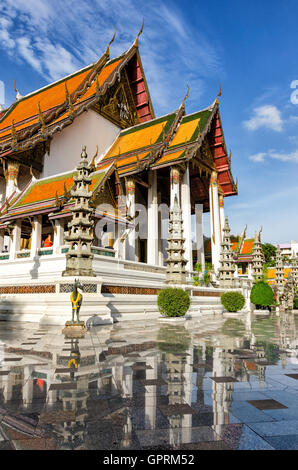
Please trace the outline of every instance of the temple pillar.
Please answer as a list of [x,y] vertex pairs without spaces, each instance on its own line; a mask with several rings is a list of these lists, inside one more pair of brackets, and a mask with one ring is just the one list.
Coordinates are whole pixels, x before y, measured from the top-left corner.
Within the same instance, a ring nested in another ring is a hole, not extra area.
[[10,197],[14,192],[14,191],[18,189],[18,183],[17,183],[19,171],[20,164],[16,162],[10,161],[7,166],[6,188],[6,196],[5,194],[6,199]]
[[[163,228],[164,212],[164,208],[161,203],[161,193],[157,193],[158,203],[158,265],[163,267],[164,263],[164,250],[163,252],[164,243],[163,232],[164,232]],[[297,269],[297,280],[298,278],[298,267]]]
[[157,187],[157,171],[149,171],[148,178],[149,185],[148,192],[148,209],[147,214],[148,220],[147,225],[148,229],[147,234],[147,264],[158,265],[159,263],[159,223],[158,210]]
[[224,208],[224,199],[222,194],[220,194],[219,197],[219,204],[220,222],[221,236],[221,240],[223,239],[222,234],[223,236],[223,229],[225,221]]
[[183,221],[183,232],[185,240],[184,246],[185,248],[185,253],[184,255],[187,261],[186,268],[187,271],[192,272],[193,270],[192,242],[191,221],[191,207],[190,184],[190,179],[189,164],[187,163],[186,169],[183,175],[182,183],[181,188],[181,205]]
[[0,253],[2,253],[4,248],[4,230],[0,230]]
[[219,202],[218,194],[217,177],[217,172],[213,171],[210,180],[209,192],[210,210],[211,237],[211,239],[212,265],[213,263],[215,273],[217,273],[219,267],[221,235],[220,230],[220,225]]
[[20,250],[21,234],[21,221],[19,218],[15,223],[13,230],[12,239],[12,241],[10,247],[10,251],[9,258],[10,260],[14,260],[16,257],[16,252]]
[[63,246],[64,242],[64,223],[65,223],[64,219],[57,219],[55,220],[54,231],[53,250],[53,254],[59,254],[61,250],[61,246]]
[[[135,179],[129,176],[126,180],[126,189],[127,211],[127,215],[132,221],[132,223],[135,223],[135,215],[136,217],[135,208]],[[136,229],[132,228],[129,232],[127,239],[126,246],[126,259],[132,261],[137,261],[136,246]]]
[[202,272],[204,272],[205,266],[204,244],[203,229],[203,204],[196,204],[195,207],[196,229],[197,251],[197,262],[202,264]]
[[30,255],[33,259],[38,253],[38,251],[41,246],[42,226],[42,217],[40,214],[39,216],[35,216],[33,221],[32,230],[31,244]]
[[174,204],[175,196],[177,196],[177,198],[178,206],[181,207],[180,202],[180,184],[181,176],[179,167],[175,166],[171,166],[170,169],[170,210],[172,209]]

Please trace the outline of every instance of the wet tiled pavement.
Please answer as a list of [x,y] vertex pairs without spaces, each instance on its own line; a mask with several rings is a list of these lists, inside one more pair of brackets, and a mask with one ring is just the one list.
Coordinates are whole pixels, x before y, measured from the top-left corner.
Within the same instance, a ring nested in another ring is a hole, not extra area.
[[207,316],[196,322],[188,321],[178,326],[150,321],[92,327],[82,339],[72,340],[63,336],[61,327],[43,327],[41,331],[37,324],[0,322],[0,450],[46,450],[75,449],[114,450],[119,449],[248,450],[298,449],[298,380],[297,337],[298,317],[289,312],[267,318],[254,317],[229,319],[215,316]]

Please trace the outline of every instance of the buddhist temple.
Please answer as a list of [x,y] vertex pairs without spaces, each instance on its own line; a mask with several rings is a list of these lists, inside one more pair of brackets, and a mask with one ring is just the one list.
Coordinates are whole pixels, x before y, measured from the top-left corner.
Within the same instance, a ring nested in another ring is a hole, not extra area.
[[191,216],[196,215],[198,246],[203,247],[202,214],[209,214],[211,231],[210,251],[215,271],[219,268],[220,251],[224,221],[224,198],[237,195],[237,187],[231,171],[231,156],[227,152],[219,107],[219,94],[210,105],[191,114],[186,113],[187,93],[176,109],[156,118],[141,60],[138,35],[132,46],[119,57],[111,58],[109,52],[111,41],[103,55],[94,63],[62,79],[24,96],[18,96],[14,103],[0,114],[0,155],[2,164],[0,170],[0,267],[1,277],[0,294],[50,293],[54,279],[61,276],[65,269],[66,256],[70,248],[68,228],[73,215],[75,202],[73,197],[82,147],[86,146],[86,155],[90,168],[90,207],[94,230],[91,249],[94,275],[105,279],[101,292],[111,294],[127,293],[152,294],[165,282],[168,232],[164,233],[175,198],[182,213],[186,278],[190,280],[193,268]]

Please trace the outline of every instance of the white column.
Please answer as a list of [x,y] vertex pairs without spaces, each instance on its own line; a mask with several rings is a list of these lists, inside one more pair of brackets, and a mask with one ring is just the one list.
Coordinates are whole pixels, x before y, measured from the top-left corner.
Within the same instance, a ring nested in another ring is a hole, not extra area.
[[125,230],[125,226],[121,224],[117,223],[116,224],[115,230],[116,232],[116,239],[114,245],[115,253],[115,257],[119,259],[124,260],[125,258],[125,238],[124,234]]
[[10,247],[10,251],[9,258],[10,260],[14,260],[16,257],[16,252],[20,250],[21,234],[21,219],[17,220],[13,229],[13,238]]
[[202,272],[204,272],[205,266],[204,244],[203,229],[203,204],[195,204],[196,229],[197,251],[197,262],[201,263],[202,265]]
[[179,168],[173,165],[170,169],[170,210],[173,206],[175,197],[176,195],[179,207],[181,207],[180,204],[180,179],[181,177]]
[[31,257],[35,257],[37,255],[38,251],[41,246],[42,225],[42,216],[40,215],[34,217],[32,230],[31,245],[30,255]]
[[[156,385],[146,388],[145,395],[145,419],[146,429],[155,429],[156,425],[157,398],[156,393]],[[157,379],[157,371],[158,365],[157,356],[148,356],[146,359],[146,365],[151,366],[151,369],[146,369],[146,380]]]
[[190,184],[190,178],[189,165],[187,162],[187,166],[183,176],[181,188],[181,206],[183,218],[183,226],[185,242],[184,245],[185,249],[185,253],[184,255],[187,261],[186,268],[187,271],[193,271],[192,241],[191,224],[191,207]]
[[0,230],[0,253],[2,253],[4,246],[4,230]]
[[[126,178],[126,189],[127,211],[127,215],[132,219],[132,223],[135,223],[135,180],[132,178]],[[126,260],[137,261],[136,248],[136,232],[135,227],[129,231],[126,246]]]
[[17,181],[19,172],[19,168],[20,164],[16,162],[9,162],[8,165],[7,169],[6,184],[6,193],[5,197],[8,198],[12,195],[14,191],[18,189]]
[[65,223],[64,219],[56,219],[55,222],[54,234],[53,247],[53,254],[59,254],[61,250],[61,246],[63,246],[64,242],[64,223]]
[[150,170],[148,176],[149,187],[148,190],[148,206],[147,215],[148,219],[147,224],[148,229],[147,234],[147,260],[148,264],[159,265],[159,227],[157,190],[157,172]]
[[32,403],[33,399],[33,378],[31,377],[32,367],[33,366],[28,365],[24,367],[24,375],[23,396],[23,404],[26,408],[27,407]]
[[223,195],[220,194],[219,197],[219,204],[220,220],[221,238],[221,242],[223,238],[223,229],[225,220],[224,209],[224,200]]
[[221,242],[220,227],[219,202],[218,197],[217,174],[214,170],[211,176],[209,190],[210,212],[211,234],[212,265],[214,266],[215,274],[218,270],[220,265],[220,244]]

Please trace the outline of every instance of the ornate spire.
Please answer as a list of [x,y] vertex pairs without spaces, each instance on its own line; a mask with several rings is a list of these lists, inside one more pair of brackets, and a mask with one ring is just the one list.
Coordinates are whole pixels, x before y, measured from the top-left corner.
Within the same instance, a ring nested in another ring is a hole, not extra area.
[[219,272],[219,281],[220,287],[227,288],[232,288],[234,284],[234,273],[236,268],[232,248],[230,233],[230,229],[228,221],[228,217],[225,217],[225,221],[223,229],[223,240],[221,244],[220,265],[218,272]]
[[140,30],[136,37],[134,44],[134,47],[138,47],[138,40],[140,35],[142,34],[144,25],[144,16],[143,18],[142,25]]
[[170,211],[169,228],[169,234],[167,252],[168,252],[166,277],[166,283],[171,284],[186,284],[186,270],[185,268],[187,261],[184,257],[184,250],[183,225],[182,212],[178,203],[177,195],[175,195],[173,206]]
[[74,189],[70,190],[70,195],[75,201],[74,205],[71,209],[72,215],[72,220],[69,224],[69,234],[66,239],[70,246],[66,258],[66,268],[62,275],[65,276],[95,276],[92,266],[93,255],[91,251],[91,245],[93,241],[93,234],[92,232],[94,223],[91,219],[92,208],[90,206],[90,200],[93,194],[89,189],[92,180],[90,176],[91,170],[89,163],[87,159],[86,145],[82,149],[80,162],[73,177],[74,181]]
[[260,232],[255,232],[255,236],[252,254],[252,265],[253,275],[255,279],[259,280],[261,279],[263,274],[264,256],[262,249],[260,238]]

